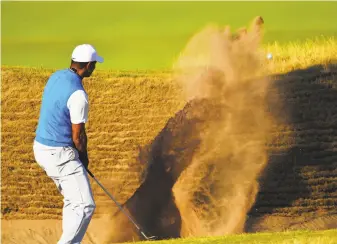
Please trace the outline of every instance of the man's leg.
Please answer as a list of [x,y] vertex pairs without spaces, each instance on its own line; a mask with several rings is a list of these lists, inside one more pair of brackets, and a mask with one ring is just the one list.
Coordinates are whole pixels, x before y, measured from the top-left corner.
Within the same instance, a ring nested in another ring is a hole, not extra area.
[[40,166],[55,183],[60,193],[64,196],[63,221],[63,233],[58,243],[59,244],[79,244],[83,238],[95,209],[95,205],[87,173],[74,150],[69,147],[49,147],[42,145],[38,142],[34,142],[34,154],[36,161]]
[[68,162],[61,166],[60,170],[62,175],[53,181],[58,181],[59,187],[64,197],[63,218],[63,233],[58,243],[59,244],[75,244],[81,243],[90,222],[96,206],[95,205],[87,173],[82,164],[79,160],[74,160]]

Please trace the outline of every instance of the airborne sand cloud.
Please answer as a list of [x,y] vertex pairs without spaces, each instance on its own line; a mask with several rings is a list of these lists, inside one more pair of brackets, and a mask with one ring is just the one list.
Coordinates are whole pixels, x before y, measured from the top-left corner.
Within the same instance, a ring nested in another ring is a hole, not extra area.
[[[173,189],[176,203],[181,215],[182,221],[181,236],[191,236],[220,235],[230,233],[242,232],[246,218],[246,214],[254,202],[258,189],[257,178],[267,163],[267,151],[266,146],[274,120],[267,111],[266,98],[270,83],[265,74],[262,63],[264,57],[260,51],[259,47],[262,36],[262,18],[257,17],[253,22],[249,30],[241,29],[234,37],[230,32],[229,26],[223,29],[211,24],[193,37],[186,47],[175,65],[176,80],[183,86],[187,100],[196,99],[206,99],[212,101],[217,107],[216,118],[206,118],[207,128],[200,133],[201,141],[199,149],[195,153],[189,166],[182,174]],[[215,107],[211,106],[207,109],[211,110]]]
[[[270,130],[275,121],[268,112],[268,106],[266,98],[270,83],[264,75],[262,55],[259,48],[262,35],[263,18],[257,17],[249,30],[242,29],[234,35],[230,32],[229,27],[223,28],[213,25],[208,26],[192,37],[174,65],[173,78],[181,87],[187,102],[186,106],[175,114],[153,141],[140,152],[139,162],[147,165],[142,184],[125,205],[128,210],[145,229],[161,238],[214,235],[243,232],[246,215],[254,202],[258,189],[257,179],[268,160],[266,144],[270,138]],[[132,226],[120,212],[112,218],[113,226],[122,226],[123,232],[117,229],[109,236],[108,241],[127,241],[137,237]]]

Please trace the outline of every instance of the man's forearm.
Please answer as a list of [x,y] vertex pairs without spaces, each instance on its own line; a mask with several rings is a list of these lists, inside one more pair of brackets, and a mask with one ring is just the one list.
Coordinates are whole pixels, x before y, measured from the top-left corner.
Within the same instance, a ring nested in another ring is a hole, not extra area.
[[75,146],[78,151],[79,155],[79,157],[81,161],[85,167],[88,167],[89,162],[88,158],[87,147],[87,137],[85,132],[82,132],[80,136],[77,140],[73,140]]

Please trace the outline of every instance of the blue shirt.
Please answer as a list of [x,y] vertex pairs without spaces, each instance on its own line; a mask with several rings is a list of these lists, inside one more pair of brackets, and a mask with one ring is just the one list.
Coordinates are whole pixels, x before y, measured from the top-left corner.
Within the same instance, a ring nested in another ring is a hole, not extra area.
[[70,113],[67,104],[68,99],[75,91],[80,90],[85,91],[82,82],[82,78],[71,70],[69,69],[63,69],[52,74],[48,80],[43,93],[39,119],[36,134],[35,140],[42,144],[49,146],[73,146],[72,135],[72,126],[70,118]]

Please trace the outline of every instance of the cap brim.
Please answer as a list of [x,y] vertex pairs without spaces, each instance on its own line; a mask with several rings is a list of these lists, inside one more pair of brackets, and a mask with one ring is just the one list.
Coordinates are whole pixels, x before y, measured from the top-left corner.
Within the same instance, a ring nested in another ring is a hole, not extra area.
[[97,56],[96,59],[97,62],[102,63],[104,62],[104,58],[100,56]]

